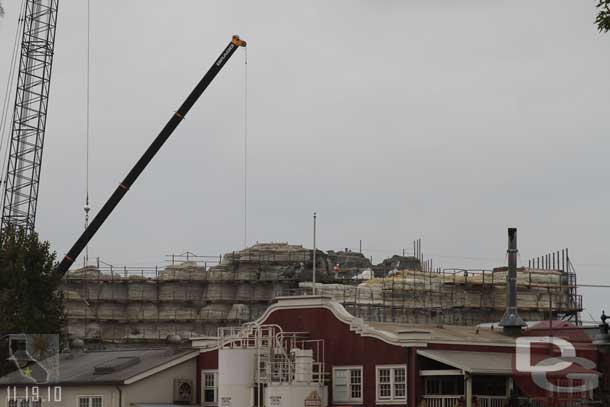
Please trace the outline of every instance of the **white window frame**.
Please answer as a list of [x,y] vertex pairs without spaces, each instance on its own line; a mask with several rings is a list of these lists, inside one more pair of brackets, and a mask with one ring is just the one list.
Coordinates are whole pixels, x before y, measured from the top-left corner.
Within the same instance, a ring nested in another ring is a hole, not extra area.
[[[206,406],[218,406],[218,378],[219,377],[218,370],[201,370],[201,405]],[[214,402],[205,402],[205,389],[211,389],[211,387],[206,387],[205,382],[205,376],[210,374],[214,375]]]
[[[333,400],[333,404],[340,403],[353,403],[360,404],[363,402],[364,386],[364,381],[363,368],[360,364],[360,366],[336,366],[332,368],[332,378]],[[348,377],[347,390],[348,398],[344,400],[345,399],[337,399],[335,389],[336,385],[335,383],[336,371],[345,369],[348,373]],[[351,398],[352,391],[351,376],[351,371],[358,370],[360,373],[360,398]]]
[[85,398],[89,399],[89,406],[87,407],[93,407],[92,399],[95,398],[100,398],[101,400],[101,407],[104,407],[104,399],[103,395],[99,394],[94,394],[90,395],[77,395],[76,398],[76,407],[80,407],[80,399]]
[[[375,373],[376,379],[376,404],[404,404],[408,397],[408,377],[407,365],[376,365]],[[389,368],[390,372],[390,383],[391,395],[388,399],[388,397],[381,398],[380,393],[380,370]],[[395,391],[396,384],[395,375],[395,370],[403,368],[405,373],[404,380],[405,393],[404,397],[396,396]]]

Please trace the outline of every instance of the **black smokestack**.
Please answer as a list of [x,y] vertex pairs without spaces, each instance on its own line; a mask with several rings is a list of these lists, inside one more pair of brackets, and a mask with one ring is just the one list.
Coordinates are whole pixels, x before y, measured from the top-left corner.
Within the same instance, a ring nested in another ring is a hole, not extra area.
[[518,313],[517,300],[517,269],[516,271],[518,249],[517,251],[517,228],[508,228],[508,262],[507,285],[507,307],[504,315],[499,325],[503,327],[505,333],[512,335],[517,335],[521,333],[522,329],[526,324],[521,318]]

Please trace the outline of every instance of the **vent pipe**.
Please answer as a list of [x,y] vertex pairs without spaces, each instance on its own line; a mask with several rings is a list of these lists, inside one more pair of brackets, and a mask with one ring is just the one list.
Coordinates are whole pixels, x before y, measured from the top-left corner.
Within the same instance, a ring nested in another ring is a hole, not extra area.
[[517,228],[508,228],[508,262],[507,285],[507,307],[504,315],[499,325],[503,327],[505,333],[511,335],[519,335],[526,324],[521,318],[518,313],[517,300],[517,269],[516,271],[518,249],[517,251]]
[[166,337],[166,343],[168,347],[168,351],[167,353],[169,356],[177,354],[179,351],[179,347],[182,343],[182,339],[179,335],[175,334],[171,334]]

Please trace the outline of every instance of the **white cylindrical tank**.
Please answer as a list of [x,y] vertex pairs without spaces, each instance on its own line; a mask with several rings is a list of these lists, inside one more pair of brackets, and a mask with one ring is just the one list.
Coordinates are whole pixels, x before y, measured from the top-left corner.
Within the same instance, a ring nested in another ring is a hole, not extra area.
[[303,349],[295,348],[290,351],[294,355],[295,365],[295,382],[305,383],[309,383],[313,381],[313,350],[309,349]]
[[239,349],[231,348],[229,349],[220,349],[218,352],[219,365],[218,388],[218,398],[219,406],[226,407],[239,407],[251,405],[254,383],[255,371],[256,349]]

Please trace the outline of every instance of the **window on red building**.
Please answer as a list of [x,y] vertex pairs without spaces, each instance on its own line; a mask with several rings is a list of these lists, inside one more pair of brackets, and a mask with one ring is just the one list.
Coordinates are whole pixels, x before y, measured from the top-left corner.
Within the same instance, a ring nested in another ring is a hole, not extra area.
[[218,384],[217,380],[218,376],[218,372],[209,370],[207,371],[203,370],[202,373],[202,404],[205,406],[216,406],[218,402],[218,398],[217,394],[218,390]]
[[406,391],[407,387],[406,378],[406,365],[389,365],[385,366],[377,366],[376,370],[377,388],[377,402],[388,401],[397,401],[406,399]]
[[362,401],[362,389],[363,383],[362,366],[347,366],[343,367],[333,367],[333,402],[341,402],[356,403]]

